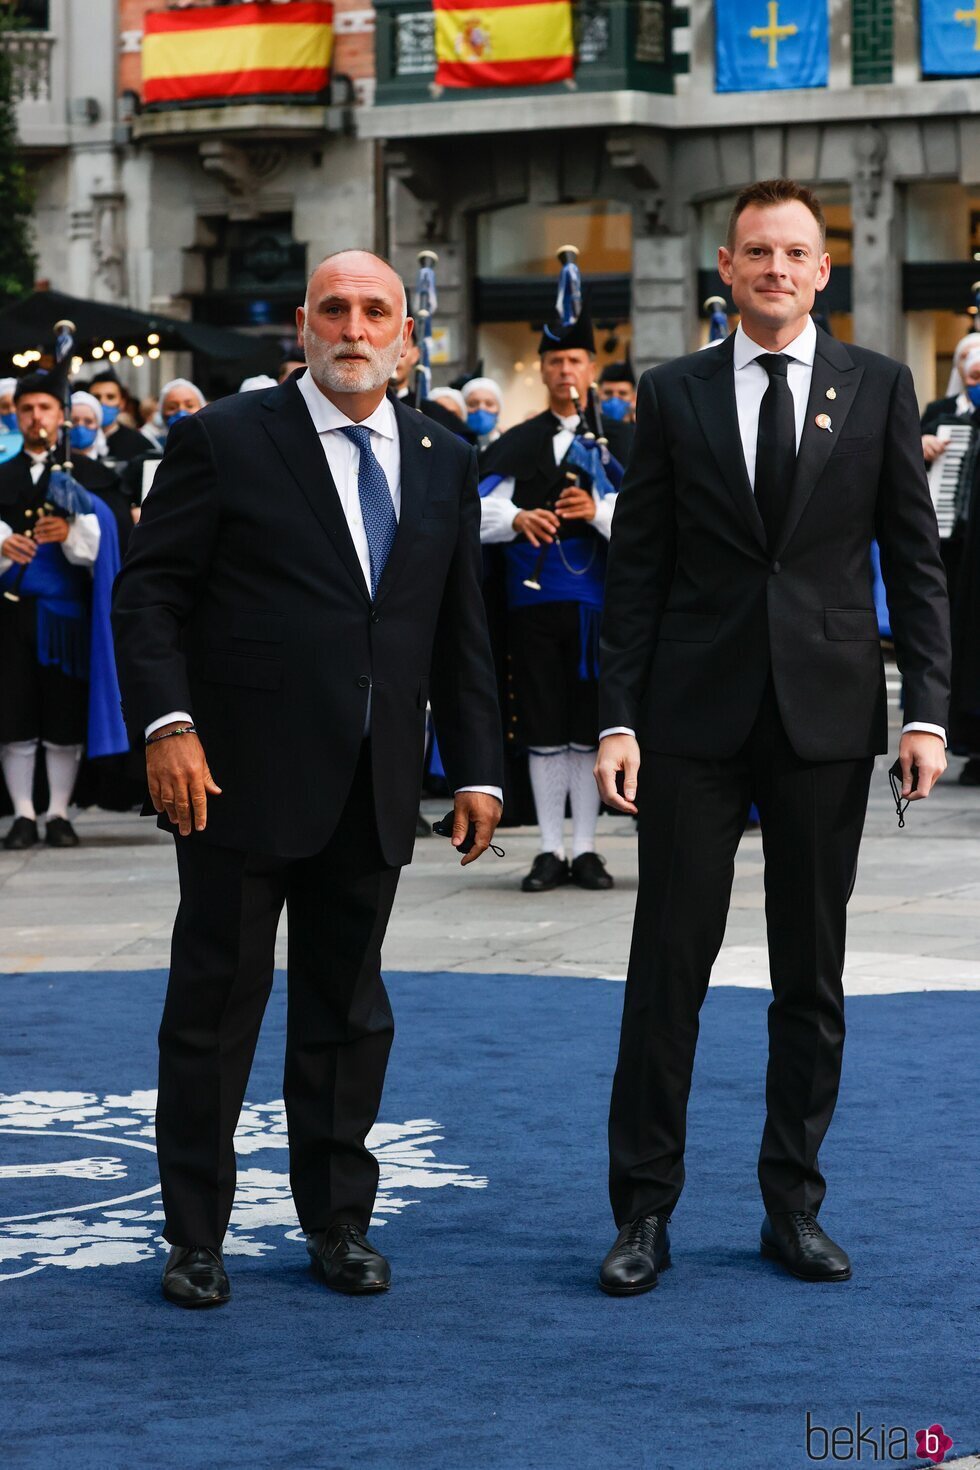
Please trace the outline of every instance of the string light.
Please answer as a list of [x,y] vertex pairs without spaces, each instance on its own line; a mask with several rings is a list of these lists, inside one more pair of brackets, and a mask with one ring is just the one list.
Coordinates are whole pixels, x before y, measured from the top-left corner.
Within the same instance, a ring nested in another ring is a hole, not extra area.
[[157,346],[160,340],[159,335],[155,333],[149,333],[147,339],[148,343],[152,346]]
[[91,356],[93,360],[100,360],[104,355],[104,348],[97,346],[91,350]]
[[119,362],[121,359],[121,355],[118,350],[114,350],[109,353],[109,361],[114,364]]
[[108,353],[111,353],[114,349],[115,343],[110,339],[105,339],[102,344],[103,350]]
[[147,355],[150,359],[155,360],[160,357],[160,349],[154,346],[150,348]]
[[132,359],[133,365],[140,368],[144,363],[145,360],[142,354],[136,353]]
[[131,343],[126,349],[127,356],[134,359],[138,354],[139,350],[137,346]]

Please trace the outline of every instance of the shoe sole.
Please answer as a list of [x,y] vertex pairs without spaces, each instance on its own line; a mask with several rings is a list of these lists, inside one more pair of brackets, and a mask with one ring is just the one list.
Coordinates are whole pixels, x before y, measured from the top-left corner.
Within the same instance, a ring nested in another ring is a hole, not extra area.
[[383,1283],[357,1288],[346,1287],[328,1279],[326,1272],[316,1259],[311,1258],[311,1271],[323,1285],[339,1294],[350,1296],[371,1296],[381,1294],[390,1289],[391,1282]]
[[165,1290],[162,1294],[164,1299],[170,1304],[186,1310],[208,1309],[225,1305],[231,1300],[229,1295],[208,1300],[194,1301],[186,1301],[177,1299],[168,1295]]
[[669,1255],[659,1264],[657,1277],[651,1283],[647,1285],[616,1287],[607,1286],[600,1279],[599,1286],[601,1291],[610,1296],[619,1297],[635,1296],[648,1293],[656,1288],[659,1282],[659,1275],[664,1271],[670,1269],[672,1262]]
[[788,1264],[777,1249],[762,1242],[760,1246],[760,1253],[763,1258],[777,1261],[787,1272],[799,1280],[813,1283],[828,1282],[841,1282],[851,1279],[852,1272],[849,1267],[845,1271],[820,1275],[811,1275],[798,1271]]

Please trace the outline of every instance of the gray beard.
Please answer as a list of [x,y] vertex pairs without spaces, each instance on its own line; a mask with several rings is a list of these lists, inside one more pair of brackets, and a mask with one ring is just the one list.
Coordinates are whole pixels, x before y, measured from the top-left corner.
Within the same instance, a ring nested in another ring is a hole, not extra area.
[[345,362],[332,356],[332,349],[325,347],[315,333],[306,328],[304,332],[304,344],[309,371],[318,387],[338,393],[359,393],[373,391],[389,382],[402,351],[400,336],[388,349],[381,350],[366,348],[372,355],[372,360],[366,363]]

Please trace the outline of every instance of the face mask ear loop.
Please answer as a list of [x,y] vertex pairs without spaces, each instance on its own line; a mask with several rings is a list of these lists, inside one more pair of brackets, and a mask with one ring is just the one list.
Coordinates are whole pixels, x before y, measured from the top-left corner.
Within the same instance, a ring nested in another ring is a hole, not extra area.
[[910,803],[908,799],[903,800],[901,796],[901,787],[896,777],[889,771],[889,781],[896,807],[899,828],[903,829],[905,825],[905,814]]

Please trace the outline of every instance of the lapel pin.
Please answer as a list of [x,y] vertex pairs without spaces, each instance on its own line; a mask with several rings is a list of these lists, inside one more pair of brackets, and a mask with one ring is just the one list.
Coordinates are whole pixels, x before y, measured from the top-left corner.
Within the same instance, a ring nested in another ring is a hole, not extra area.
[[832,433],[832,422],[830,416],[824,412],[816,416],[815,421],[817,427],[828,432]]
[[836,400],[837,395],[836,390],[833,386],[827,389],[825,397],[832,401]]
[[422,447],[428,449],[432,447],[430,438],[428,436],[424,436],[421,441]]

